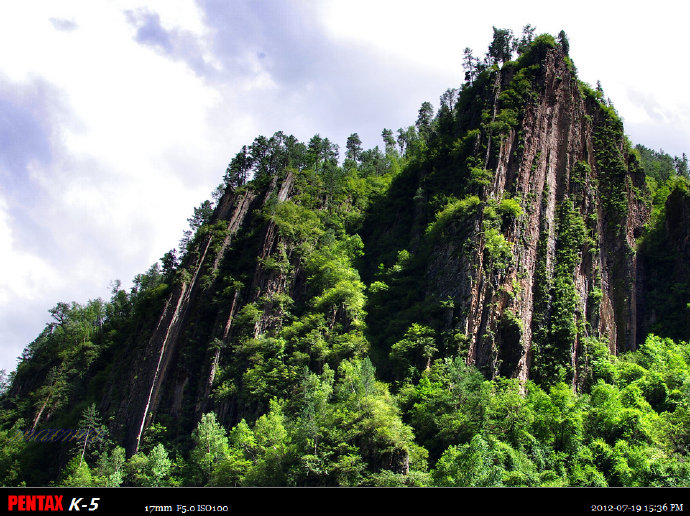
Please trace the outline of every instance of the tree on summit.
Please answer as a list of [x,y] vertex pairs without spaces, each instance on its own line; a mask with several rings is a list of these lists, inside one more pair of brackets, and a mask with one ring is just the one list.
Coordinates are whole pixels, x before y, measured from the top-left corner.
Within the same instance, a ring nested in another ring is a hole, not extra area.
[[418,117],[415,125],[417,129],[420,136],[426,139],[429,135],[431,131],[431,125],[434,113],[433,107],[430,102],[426,101],[422,103],[422,104],[418,112]]
[[346,158],[355,161],[359,161],[362,153],[361,140],[357,133],[353,133],[347,138],[346,147]]
[[562,48],[565,55],[569,55],[569,41],[567,36],[564,30],[561,30],[558,35],[558,41]]
[[520,40],[514,39],[514,45],[516,52],[517,50],[518,55],[522,55],[533,41],[536,28],[528,24],[523,27],[522,32],[522,36]]
[[463,68],[465,72],[465,81],[471,84],[473,83],[480,71],[479,68],[479,58],[473,56],[471,48],[467,47],[463,50]]
[[511,60],[512,56],[513,44],[514,37],[511,29],[499,29],[493,27],[493,39],[488,50],[487,59],[491,65],[492,64],[504,63]]
[[252,166],[252,160],[249,154],[246,144],[238,154],[236,155],[227,167],[224,180],[226,185],[232,189],[242,186],[248,179]]

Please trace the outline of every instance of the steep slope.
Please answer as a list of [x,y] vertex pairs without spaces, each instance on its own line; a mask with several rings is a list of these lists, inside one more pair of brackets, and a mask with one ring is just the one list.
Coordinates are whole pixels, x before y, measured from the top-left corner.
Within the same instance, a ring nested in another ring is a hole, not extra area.
[[[534,377],[548,383],[561,379],[576,382],[577,363],[586,335],[607,336],[612,353],[636,348],[635,280],[636,276],[635,237],[640,235],[649,215],[644,175],[623,133],[621,120],[596,92],[577,82],[570,61],[553,41],[543,36],[519,60],[485,74],[461,93],[451,138],[430,142],[426,157],[404,187],[391,191],[404,199],[396,201],[426,208],[427,216],[420,221],[400,219],[400,226],[417,226],[410,236],[396,232],[396,240],[416,255],[407,261],[410,276],[418,276],[423,270],[424,280],[416,283],[417,294],[408,306],[399,306],[399,289],[391,289],[393,299],[379,296],[380,312],[407,311],[407,318],[389,332],[400,336],[406,325],[416,322],[433,326],[438,336],[445,335],[447,352],[452,352],[453,340],[487,376]],[[378,228],[364,241],[375,249],[391,230]],[[448,199],[430,215],[434,201],[445,195]],[[390,281],[405,284],[406,280],[390,275]],[[386,349],[392,342],[378,341]]]
[[[117,414],[117,424],[124,430],[128,453],[136,453],[144,429],[151,421],[151,416],[156,413],[162,395],[168,403],[167,412],[173,417],[181,415],[182,395],[188,383],[199,377],[200,369],[190,369],[191,364],[182,359],[178,345],[187,327],[199,319],[199,306],[210,301],[208,294],[208,279],[217,275],[221,260],[247,215],[256,194],[249,189],[234,195],[230,194],[221,199],[213,222],[215,231],[209,231],[203,235],[197,235],[193,251],[188,258],[189,265],[167,299],[154,331],[146,344],[138,353],[127,382],[127,395],[122,401]],[[209,366],[207,357],[204,363],[205,374],[201,375],[206,381],[203,393],[192,392],[192,396],[202,396],[206,401],[210,394],[209,387],[213,382],[218,361],[218,351],[215,352]],[[236,293],[228,312],[223,337],[227,338],[232,318],[236,313]],[[278,200],[285,200],[285,194],[282,190]],[[201,401],[199,409],[205,408],[206,403]],[[289,189],[290,179],[284,183]]]
[[[254,420],[267,410],[271,399],[297,387],[306,367],[321,371],[327,362],[336,369],[342,359],[360,356],[367,350],[360,326],[364,287],[347,256],[356,251],[359,237],[349,237],[334,216],[343,211],[338,203],[344,203],[352,216],[351,197],[348,192],[317,198],[305,192],[316,187],[325,192],[321,178],[303,169],[304,145],[293,156],[277,135],[273,139],[276,153],[282,152],[296,167],[266,171],[257,168],[260,177],[236,189],[228,187],[209,221],[198,232],[177,274],[154,331],[140,351],[123,390],[128,393],[117,410],[115,430],[125,436],[128,453],[136,453],[144,430],[153,419],[164,420],[172,431],[188,434],[202,414],[214,408],[222,420],[232,425],[244,418]],[[312,166],[335,166],[324,162]]]

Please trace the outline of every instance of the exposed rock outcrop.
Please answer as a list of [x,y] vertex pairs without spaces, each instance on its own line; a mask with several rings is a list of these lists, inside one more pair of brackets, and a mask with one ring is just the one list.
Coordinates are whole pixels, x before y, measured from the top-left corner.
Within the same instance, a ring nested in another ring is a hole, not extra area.
[[[181,338],[182,334],[194,325],[199,316],[200,306],[210,302],[208,285],[200,285],[200,275],[214,278],[231,245],[233,238],[246,221],[252,207],[257,208],[257,201],[263,204],[276,192],[280,202],[288,198],[294,177],[288,173],[280,183],[276,176],[265,193],[265,198],[257,200],[257,192],[250,188],[227,192],[219,201],[211,223],[223,227],[222,233],[209,233],[200,238],[194,250],[188,257],[190,263],[185,270],[186,276],[169,296],[155,329],[134,364],[127,386],[128,396],[124,398],[119,410],[118,423],[126,429],[126,447],[128,454],[136,453],[144,430],[157,411],[162,397],[167,400],[166,412],[178,416],[185,397],[197,397],[197,412],[207,408],[210,391],[218,366],[221,345],[216,346],[205,355],[200,369],[195,369],[183,359],[187,346],[196,346],[194,340]],[[227,340],[233,319],[242,303],[241,289],[236,289],[232,297],[232,301],[224,317],[222,340]],[[270,222],[265,230],[266,236],[261,256],[267,255],[275,245],[275,226]],[[267,281],[274,291],[278,288],[275,284],[284,284],[284,278],[272,278]],[[254,285],[252,299],[269,288]],[[254,278],[263,278],[261,271],[257,270]]]
[[[522,212],[501,229],[514,257],[508,266],[498,269],[491,265],[486,232],[481,230],[487,209],[475,216],[471,236],[475,254],[463,253],[459,246],[466,245],[466,225],[438,244],[428,271],[430,292],[439,299],[453,298],[455,326],[470,338],[468,359],[491,376],[499,374],[527,379],[534,360],[533,346],[542,330],[543,340],[553,340],[553,333],[543,333],[561,314],[553,314],[556,309],[562,310],[557,297],[570,294],[557,291],[558,274],[569,274],[576,297],[572,312],[567,315],[575,330],[570,341],[571,380],[575,382],[582,338],[590,334],[608,336],[611,352],[634,349],[636,342],[635,282],[636,278],[635,236],[639,236],[649,216],[649,209],[642,196],[646,188],[643,173],[630,152],[622,132],[610,130],[619,122],[607,106],[584,94],[560,49],[551,49],[542,60],[536,95],[526,103],[521,121],[497,141],[485,130],[477,137],[499,147],[494,157],[487,160],[486,168],[495,172],[492,183],[484,188],[481,200],[499,205],[506,197],[520,202]],[[585,230],[585,235],[576,242],[568,242],[568,222],[557,214],[562,203],[572,203],[573,213]],[[559,250],[576,243],[574,270],[558,271]],[[510,71],[504,73],[500,84],[510,84]],[[494,114],[500,110],[500,95],[495,95]]]
[[[415,273],[424,277],[418,297],[443,306],[436,322],[418,320],[433,325],[439,333],[459,335],[458,350],[489,377],[500,376],[549,380],[562,379],[578,385],[579,360],[586,336],[607,337],[612,354],[635,348],[639,336],[636,240],[649,217],[645,179],[613,109],[576,78],[572,65],[560,46],[541,45],[515,64],[497,69],[462,94],[472,98],[457,108],[457,141],[435,156],[410,168],[397,190],[398,201],[415,209],[399,213],[391,224],[370,218],[376,228],[365,228],[365,255],[376,241],[405,236],[395,247],[416,252]],[[285,320],[281,296],[304,303],[305,272],[299,255],[272,218],[261,215],[265,207],[290,201],[295,189],[295,175],[287,169],[260,187],[250,186],[227,192],[220,200],[205,234],[198,235],[184,265],[185,274],[169,296],[154,331],[134,362],[116,423],[126,434],[127,452],[136,452],[144,429],[158,412],[177,419],[193,406],[194,420],[213,407],[225,421],[234,422],[239,418],[236,395],[228,395],[216,403],[210,399],[224,355],[232,356],[238,317],[251,322],[250,338],[279,331]],[[426,211],[427,191],[438,169],[433,159],[444,161],[448,192],[463,196],[446,210],[448,216],[434,221]],[[370,301],[370,310],[384,312],[400,301],[392,289],[389,299],[384,292]],[[244,282],[232,278],[233,262],[240,260],[247,274]],[[373,352],[386,357],[391,343],[378,342],[374,331]],[[342,307],[332,311],[331,329],[342,312]],[[380,263],[378,256],[368,257],[371,266]],[[234,248],[241,232],[242,250]]]

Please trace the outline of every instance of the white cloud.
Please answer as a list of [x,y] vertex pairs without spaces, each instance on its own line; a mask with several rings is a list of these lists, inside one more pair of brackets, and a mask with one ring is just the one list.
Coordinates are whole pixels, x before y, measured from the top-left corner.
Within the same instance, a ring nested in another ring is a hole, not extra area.
[[50,306],[43,306],[46,296],[54,296],[61,290],[68,286],[65,277],[51,264],[50,260],[17,248],[15,233],[11,226],[7,202],[0,191],[0,268],[4,271],[0,275],[0,369],[12,370],[15,366],[15,360],[23,348],[37,336],[44,324],[40,319],[40,310],[47,310]]
[[[79,301],[108,295],[107,284],[118,277],[126,283],[177,243],[194,206],[207,197],[220,180],[233,140],[233,124],[218,92],[181,61],[168,58],[134,41],[135,28],[128,23],[122,9],[151,7],[151,3],[90,1],[86,2],[59,2],[16,3],[0,10],[0,47],[16,51],[0,53],[0,71],[18,91],[36,82],[48,85],[60,102],[45,107],[52,119],[51,159],[29,163],[24,169],[2,170],[12,188],[27,190],[42,202],[30,207],[7,198],[12,192],[4,192],[0,223],[3,270],[13,272],[0,281],[0,312],[10,314],[10,304],[36,310],[39,298],[43,303],[33,319],[47,318],[46,309],[58,301]],[[183,2],[160,2],[162,25],[176,27],[202,37],[205,30],[193,1]],[[14,368],[13,359],[34,336],[3,335],[0,368]],[[56,30],[51,19],[75,20],[71,31]],[[35,238],[24,234],[29,218],[37,233]]]
[[2,259],[2,267],[3,273],[0,277],[0,305],[15,303],[19,300],[26,300],[33,301],[41,298],[44,294],[47,285],[52,284],[54,280],[60,281],[60,276],[48,260],[27,252],[23,252],[16,247],[16,239],[11,224],[6,200],[0,196],[0,255]]

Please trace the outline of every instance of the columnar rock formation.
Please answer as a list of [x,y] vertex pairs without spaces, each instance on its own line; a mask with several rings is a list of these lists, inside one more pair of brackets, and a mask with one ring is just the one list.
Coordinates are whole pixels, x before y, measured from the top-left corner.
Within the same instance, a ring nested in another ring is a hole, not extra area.
[[[421,272],[418,297],[443,305],[440,318],[432,323],[420,315],[418,320],[459,336],[457,350],[488,377],[559,378],[578,386],[579,359],[587,336],[607,337],[611,353],[634,349],[638,340],[636,239],[650,216],[644,175],[624,135],[619,117],[596,93],[578,82],[570,61],[559,46],[539,45],[515,64],[495,70],[461,92],[447,146],[435,155],[414,165],[396,195],[414,209],[389,224],[379,224],[374,215],[364,221],[364,253],[371,263],[379,263],[374,244],[384,235],[405,234],[396,247],[414,252],[417,273]],[[253,338],[278,331],[285,320],[280,295],[304,304],[306,273],[293,241],[282,236],[274,220],[261,218],[262,209],[292,200],[295,191],[295,172],[284,168],[263,184],[225,191],[205,232],[197,235],[183,265],[181,279],[168,296],[155,328],[135,354],[115,425],[125,433],[129,454],[137,450],[143,431],[156,414],[185,418],[184,407],[194,407],[193,420],[212,408],[229,422],[239,419],[234,395],[213,402],[211,394],[223,357],[232,357],[236,318],[249,303],[262,308],[253,320]],[[435,221],[427,212],[428,191],[443,160],[448,192],[461,198]],[[250,283],[232,283],[229,272],[238,260],[254,270]],[[383,294],[369,297],[369,310],[384,310],[394,299]],[[387,356],[391,343],[378,342],[373,328],[370,341],[374,355]],[[330,327],[343,314],[334,308]],[[241,231],[244,239],[240,247],[233,244]]]

